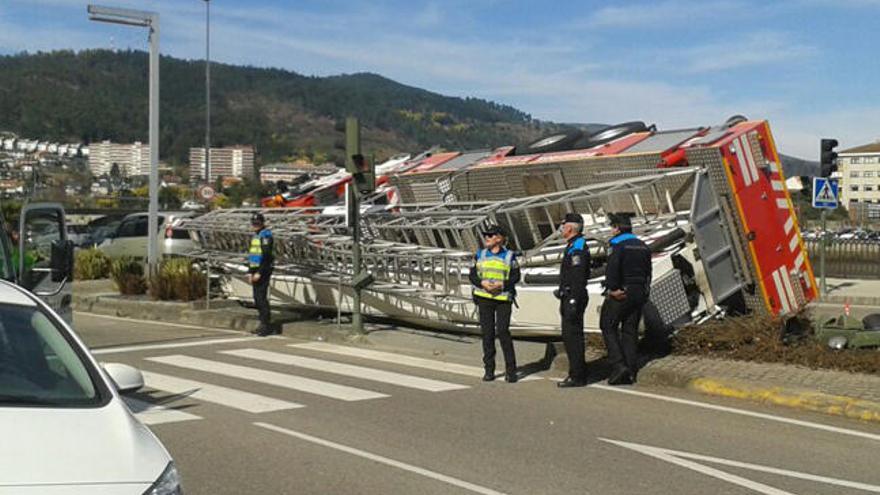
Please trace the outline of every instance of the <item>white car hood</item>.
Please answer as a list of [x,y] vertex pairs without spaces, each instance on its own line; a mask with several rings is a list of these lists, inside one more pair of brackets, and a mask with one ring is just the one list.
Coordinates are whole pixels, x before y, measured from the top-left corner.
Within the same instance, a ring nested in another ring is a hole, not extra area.
[[[101,408],[83,409],[0,407],[0,493],[71,493],[71,485],[76,485],[80,493],[141,493],[161,475],[171,458],[155,436],[132,415],[118,397],[114,396],[110,403]],[[103,484],[105,489],[89,490],[83,490],[88,484]],[[118,491],[106,484],[128,484],[127,490],[117,485]]]

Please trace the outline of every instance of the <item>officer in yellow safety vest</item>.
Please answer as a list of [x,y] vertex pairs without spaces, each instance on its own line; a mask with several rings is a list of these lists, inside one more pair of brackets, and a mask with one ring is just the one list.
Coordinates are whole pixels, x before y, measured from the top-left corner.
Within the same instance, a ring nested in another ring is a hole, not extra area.
[[270,309],[268,295],[268,290],[273,269],[274,258],[273,247],[273,234],[265,225],[265,217],[260,213],[252,214],[251,223],[254,233],[250,242],[248,254],[248,280],[252,284],[254,301],[259,313],[260,326],[253,333],[262,336],[280,333],[277,329],[272,328],[270,321]]
[[505,360],[505,379],[509,384],[517,381],[517,371],[514,347],[509,328],[513,301],[515,297],[515,285],[520,279],[520,270],[513,252],[505,247],[507,232],[502,226],[493,225],[483,231],[485,248],[478,251],[474,258],[474,264],[470,270],[469,278],[473,286],[473,297],[478,309],[482,333],[484,373],[483,381],[492,381],[495,377],[495,338],[497,334]]

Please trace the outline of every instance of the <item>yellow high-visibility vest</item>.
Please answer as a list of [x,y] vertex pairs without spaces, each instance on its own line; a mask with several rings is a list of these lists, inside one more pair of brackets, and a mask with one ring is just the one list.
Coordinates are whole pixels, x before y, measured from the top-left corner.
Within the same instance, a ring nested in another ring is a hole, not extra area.
[[[477,273],[481,280],[487,280],[505,282],[509,279],[511,268],[513,261],[513,251],[507,250],[497,255],[492,253],[487,249],[483,249],[479,251],[476,262]],[[474,288],[473,293],[475,296],[500,301],[509,301],[512,294],[508,291],[503,291],[497,294],[493,294],[480,288]]]

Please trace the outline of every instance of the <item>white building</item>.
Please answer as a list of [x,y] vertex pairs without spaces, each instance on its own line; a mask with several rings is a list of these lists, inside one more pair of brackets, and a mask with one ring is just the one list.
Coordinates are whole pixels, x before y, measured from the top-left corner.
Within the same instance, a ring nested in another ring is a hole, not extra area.
[[105,141],[99,143],[92,143],[88,149],[89,167],[94,177],[110,173],[114,164],[117,164],[121,173],[128,176],[148,175],[150,168],[150,154],[149,145],[138,142],[131,144],[122,144]]
[[[219,177],[252,178],[254,173],[254,160],[255,152],[253,146],[232,146],[220,148],[211,148],[210,158],[211,162],[211,176],[208,182],[212,183]],[[205,172],[205,148],[190,148],[190,175],[191,181],[204,180]]]
[[838,154],[838,168],[841,176],[840,183],[840,200],[843,206],[849,210],[851,206],[860,203],[880,203],[880,142],[869,144],[852,148],[842,151]]

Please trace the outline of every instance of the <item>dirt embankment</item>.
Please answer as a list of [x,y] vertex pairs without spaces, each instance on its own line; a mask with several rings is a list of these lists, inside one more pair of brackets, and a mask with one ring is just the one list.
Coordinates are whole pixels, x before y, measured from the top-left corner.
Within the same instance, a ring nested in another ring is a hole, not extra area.
[[785,345],[782,340],[783,322],[779,319],[766,316],[744,316],[727,318],[681,329],[672,339],[672,350],[673,354],[694,355],[739,360],[800,365],[816,369],[828,369],[864,373],[880,374],[880,349],[835,351],[813,340],[813,327],[808,319],[799,317],[804,329],[803,337]]

